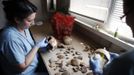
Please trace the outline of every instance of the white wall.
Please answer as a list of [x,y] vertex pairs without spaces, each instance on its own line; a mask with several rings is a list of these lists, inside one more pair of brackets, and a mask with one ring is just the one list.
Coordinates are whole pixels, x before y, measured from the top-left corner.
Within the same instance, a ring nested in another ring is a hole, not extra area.
[[41,0],[30,0],[33,4],[37,6],[38,10],[36,18],[37,21],[45,19],[44,18],[43,10],[44,10],[42,7],[42,5]]
[[[42,11],[46,9],[42,8],[42,5],[41,0],[30,0],[31,2],[37,6],[38,10],[37,17],[36,16],[36,21],[44,20],[44,16],[46,15],[45,12]],[[0,0],[0,29],[5,25],[6,21],[4,14],[2,2],[4,0]]]

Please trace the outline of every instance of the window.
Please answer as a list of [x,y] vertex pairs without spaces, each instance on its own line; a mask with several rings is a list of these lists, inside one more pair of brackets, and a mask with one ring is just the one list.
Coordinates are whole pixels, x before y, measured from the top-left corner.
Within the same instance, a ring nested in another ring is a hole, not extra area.
[[82,15],[90,17],[101,21],[105,21],[106,18],[108,13],[108,9],[110,1],[111,0],[71,0],[70,11],[72,11]]
[[72,15],[76,14],[78,15],[75,15],[78,21],[80,20],[81,21],[88,25],[93,27],[97,25],[101,25],[104,29],[107,32],[113,35],[114,35],[117,30],[118,34],[117,37],[121,39],[122,40],[123,40],[132,44],[134,44],[134,40],[132,36],[132,32],[130,27],[125,23],[122,22],[120,18],[123,14],[123,1],[121,0],[71,0],[70,9],[70,11],[74,14]]

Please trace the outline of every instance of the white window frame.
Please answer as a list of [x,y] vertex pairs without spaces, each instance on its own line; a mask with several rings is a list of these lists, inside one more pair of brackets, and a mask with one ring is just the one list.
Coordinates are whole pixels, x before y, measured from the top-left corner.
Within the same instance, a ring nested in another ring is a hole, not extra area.
[[[77,2],[75,3],[71,3],[70,6],[70,11],[83,15],[88,17],[92,19],[95,19],[99,21],[104,22],[105,21],[108,14],[108,12],[109,4],[106,4],[106,3],[111,1],[112,0],[71,0],[71,2]],[[90,2],[88,6],[88,2],[85,1],[89,1],[93,2],[91,4]],[[105,1],[105,4],[104,4],[100,1],[104,1],[103,2]],[[97,3],[97,1],[99,2],[101,3]],[[81,5],[84,4],[86,5]],[[79,1],[81,2],[78,2]]]
[[[81,22],[79,21],[81,21],[87,25],[85,26],[93,27],[97,25],[101,25],[99,26],[103,28],[102,29],[111,34],[114,35],[114,34],[117,28],[115,28],[115,30],[111,31],[107,31],[110,29],[108,29],[110,25],[109,24],[111,20],[112,22],[111,17],[113,13],[115,8],[114,8],[116,4],[117,3],[115,2],[119,0],[112,0],[109,2],[109,8],[107,16],[105,21],[104,22],[93,18],[92,17],[88,17],[78,14],[80,13],[75,12],[75,13],[71,11],[71,14],[76,16],[77,21]],[[134,37],[133,39],[131,35],[128,37],[120,35],[117,36],[117,37],[125,42],[130,44],[134,44]],[[122,14],[124,13],[120,14],[120,16],[124,15]]]

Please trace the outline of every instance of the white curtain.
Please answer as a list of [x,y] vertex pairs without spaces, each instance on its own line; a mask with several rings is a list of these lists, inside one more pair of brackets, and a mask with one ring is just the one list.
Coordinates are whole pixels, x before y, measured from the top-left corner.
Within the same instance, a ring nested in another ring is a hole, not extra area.
[[113,32],[114,33],[118,28],[118,34],[119,36],[130,37],[131,39],[132,35],[132,32],[130,28],[126,23],[122,22],[120,18],[123,14],[123,1],[121,0],[113,0],[115,1],[111,4],[112,10],[110,14],[109,19],[107,23],[105,28],[109,31]]

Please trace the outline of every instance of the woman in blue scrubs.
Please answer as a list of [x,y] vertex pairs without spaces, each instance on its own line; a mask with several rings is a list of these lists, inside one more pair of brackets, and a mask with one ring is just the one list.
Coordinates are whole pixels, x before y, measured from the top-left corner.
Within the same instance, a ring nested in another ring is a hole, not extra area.
[[37,53],[38,49],[42,47],[46,47],[48,44],[45,38],[41,41],[39,43],[35,44],[30,34],[29,29],[31,25],[34,21],[35,17],[36,17],[37,7],[27,0],[10,0],[8,1],[4,1],[2,2],[4,7],[5,15],[7,19],[8,22],[7,25],[1,33],[0,38],[0,65],[7,75],[34,75],[37,67],[38,61],[37,57]]

